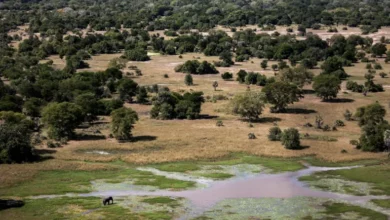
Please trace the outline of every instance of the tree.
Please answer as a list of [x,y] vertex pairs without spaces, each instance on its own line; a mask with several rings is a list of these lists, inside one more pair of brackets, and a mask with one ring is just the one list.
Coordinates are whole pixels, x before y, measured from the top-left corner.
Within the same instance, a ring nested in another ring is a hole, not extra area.
[[185,84],[188,86],[194,85],[193,84],[193,79],[191,74],[186,74],[184,80]]
[[301,66],[299,66],[295,68],[286,68],[280,71],[280,79],[285,82],[289,82],[294,84],[301,88],[306,84],[310,84],[313,78],[314,74],[311,72],[310,72],[305,68]]
[[232,114],[236,114],[251,121],[259,119],[264,107],[264,94],[257,92],[247,91],[247,92],[240,94],[235,95],[233,99],[231,100],[230,105],[230,110]]
[[34,98],[27,99],[26,101],[23,105],[23,113],[31,117],[39,117],[42,107],[45,103],[45,101],[41,99],[32,97]]
[[244,83],[247,75],[247,72],[244,70],[240,70],[237,74],[237,81],[241,82],[239,83]]
[[303,97],[302,92],[296,85],[285,82],[275,82],[273,83],[267,84],[262,90],[262,91],[265,95],[265,99],[268,103],[273,104],[272,111],[276,112],[280,112],[285,110],[288,104],[292,104],[295,102],[299,101],[299,99]]
[[74,103],[81,107],[83,111],[83,115],[85,116],[85,121],[91,122],[92,121],[97,119],[97,114],[98,116],[100,106],[98,101],[94,94],[92,93],[85,93],[76,97]]
[[121,99],[124,100],[131,102],[133,97],[137,94],[138,90],[138,84],[131,79],[127,79],[127,78],[121,80],[118,86],[118,91]]
[[261,65],[261,69],[262,67],[265,71],[268,66],[268,60],[263,60],[260,65]]
[[377,56],[382,57],[382,55],[386,53],[387,49],[386,44],[378,43],[377,43],[373,45],[371,49],[372,52],[374,56]]
[[386,110],[379,103],[375,103],[370,105],[358,108],[355,115],[359,122],[359,126],[361,127],[362,132],[361,136],[359,140],[358,148],[364,151],[369,151],[373,152],[382,151],[386,150],[387,148],[384,135],[386,131],[390,129],[390,125],[384,118],[386,114]]
[[283,131],[281,139],[282,143],[286,149],[298,149],[301,147],[300,144],[300,135],[298,130],[294,128],[290,128]]
[[282,132],[280,128],[276,126],[277,127],[273,127],[269,129],[269,133],[268,138],[270,141],[279,141],[281,140]]
[[[343,78],[345,78],[347,76],[343,68],[343,59],[337,56],[333,56],[326,59],[324,63],[323,63],[321,67],[323,70],[323,74],[333,74],[337,73],[340,79]],[[341,71],[343,74],[338,73]]]
[[139,87],[137,95],[137,101],[138,103],[142,103],[143,104],[148,102],[147,98],[148,98],[147,88],[146,90],[145,86],[140,86],[142,87]]
[[228,72],[226,72],[221,75],[221,76],[223,80],[231,80],[233,78],[233,74]]
[[49,137],[58,140],[64,137],[69,137],[73,136],[75,128],[83,121],[84,117],[83,112],[81,107],[73,103],[64,102],[62,103],[51,103],[43,109],[42,114],[42,120],[45,125],[48,129],[48,133]]
[[110,61],[108,65],[108,68],[111,68],[122,69],[126,67],[127,60],[122,58],[115,58],[111,60]]
[[131,131],[133,127],[133,123],[134,125],[138,120],[138,116],[136,112],[130,108],[127,108],[123,107],[113,111],[111,114],[112,121],[111,122],[111,130],[113,135],[116,139],[121,141],[126,140],[130,140],[132,136]]
[[214,89],[215,92],[218,86],[219,86],[217,81],[214,81],[212,85]]
[[16,163],[29,162],[35,159],[36,155],[34,154],[34,150],[30,142],[31,138],[31,130],[20,124],[11,124],[5,123],[7,124],[0,124],[0,163]]
[[226,50],[224,51],[220,54],[219,59],[222,60],[222,65],[220,66],[227,67],[228,67],[234,64],[234,61],[232,59],[233,56],[231,52]]
[[320,97],[325,101],[330,100],[328,99],[336,98],[338,93],[340,89],[341,81],[338,77],[331,75],[320,75],[314,78],[313,88],[318,97]]
[[134,61],[146,61],[150,60],[150,57],[147,55],[147,51],[141,48],[134,48],[136,49],[126,50],[123,56],[129,60]]

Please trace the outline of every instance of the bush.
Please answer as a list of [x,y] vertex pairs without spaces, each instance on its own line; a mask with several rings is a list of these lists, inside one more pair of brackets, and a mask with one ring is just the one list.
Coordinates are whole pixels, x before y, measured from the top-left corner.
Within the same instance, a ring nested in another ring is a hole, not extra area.
[[381,64],[377,63],[374,64],[374,69],[378,70],[382,70],[382,68]]
[[150,60],[150,58],[147,54],[147,51],[141,48],[136,48],[134,49],[125,51],[124,56],[126,58],[129,60],[134,61],[146,61]]
[[345,124],[342,120],[336,120],[334,124],[334,126],[338,127],[342,127],[346,125]]
[[358,140],[350,140],[350,144],[354,146],[358,146],[359,143]]
[[249,139],[256,139],[256,137],[254,133],[249,133],[248,136]]
[[176,72],[180,72],[194,74],[214,74],[218,73],[218,72],[214,65],[206,61],[200,62],[196,60],[189,60],[184,63],[184,64],[176,66],[175,69]]
[[300,135],[298,130],[294,128],[291,128],[284,130],[282,134],[281,139],[283,146],[287,149],[299,149],[301,148],[300,141]]
[[346,110],[344,114],[344,116],[345,120],[350,121],[352,120],[352,113],[348,110]]
[[278,127],[273,127],[269,129],[269,133],[268,138],[270,141],[279,141],[281,140],[282,132],[280,128]]
[[383,72],[379,73],[379,74],[381,78],[384,78],[388,75],[386,74],[388,73]]
[[219,119],[216,123],[217,128],[218,127],[220,127],[224,126],[223,122],[220,120]]
[[163,77],[165,78],[169,78],[168,74],[164,74]]
[[233,78],[233,74],[228,72],[226,72],[221,75],[221,76],[223,80],[231,80]]

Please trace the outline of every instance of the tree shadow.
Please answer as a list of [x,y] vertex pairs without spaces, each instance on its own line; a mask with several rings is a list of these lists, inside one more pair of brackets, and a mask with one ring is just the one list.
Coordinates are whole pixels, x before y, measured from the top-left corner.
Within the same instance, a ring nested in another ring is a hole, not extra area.
[[281,120],[280,118],[272,117],[263,117],[256,120],[252,120],[244,119],[241,120],[249,123],[271,123],[280,122]]
[[103,140],[107,138],[103,135],[99,134],[95,135],[87,134],[77,134],[75,138],[77,140],[83,141],[98,140]]
[[351,103],[355,101],[355,100],[347,98],[338,98],[336,99],[332,99],[323,101],[323,102],[334,103]]
[[56,150],[52,149],[35,149],[35,153],[39,155],[53,154],[57,152]]
[[130,142],[138,142],[153,141],[157,139],[157,137],[156,136],[144,135],[140,136],[136,136],[131,139]]
[[217,116],[205,114],[203,115],[199,115],[199,119],[198,117],[199,120],[206,119],[215,119],[219,117]]
[[299,146],[298,148],[292,149],[290,150],[302,150],[310,148],[310,146]]
[[56,153],[57,151],[53,149],[35,149],[34,151],[35,155],[34,158],[34,162],[42,162],[47,160],[54,159],[54,157],[50,155]]
[[318,112],[315,110],[310,109],[294,108],[288,108],[287,110],[286,108],[284,112],[280,112],[282,113],[295,114],[313,114]]
[[304,95],[308,95],[315,94],[315,91],[311,89],[303,89],[302,91]]

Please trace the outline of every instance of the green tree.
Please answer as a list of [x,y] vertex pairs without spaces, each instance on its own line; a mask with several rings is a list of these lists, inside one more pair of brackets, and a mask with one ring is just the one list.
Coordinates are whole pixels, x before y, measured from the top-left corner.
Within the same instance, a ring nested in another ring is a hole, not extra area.
[[23,125],[19,124],[10,124],[6,123],[4,124],[0,124],[0,163],[16,163],[29,162],[35,159],[36,155],[34,154],[34,150],[30,142],[31,138],[31,131]]
[[340,89],[341,81],[338,77],[331,75],[320,75],[314,78],[313,88],[318,97],[320,97],[324,100],[326,101],[337,97],[337,95]]
[[386,53],[387,50],[386,45],[387,44],[377,43],[373,45],[371,49],[372,52],[374,56],[377,56],[382,57],[382,55]]
[[81,107],[73,103],[64,102],[62,103],[51,103],[44,108],[42,112],[42,120],[45,125],[48,129],[48,133],[49,137],[58,140],[64,137],[70,137],[74,134],[74,130],[77,126],[81,124],[84,118],[83,112]]
[[148,102],[147,97],[148,99],[148,95],[147,90],[145,86],[143,86],[139,87],[139,89],[136,98],[137,96],[137,102],[140,103],[146,103]]
[[92,93],[83,93],[75,98],[74,103],[81,107],[83,112],[83,114],[85,117],[85,121],[91,122],[92,121],[97,119],[97,117],[99,110],[99,104],[98,100],[94,94]]
[[290,128],[283,131],[281,138],[282,143],[286,149],[298,149],[301,147],[300,142],[300,135],[298,130],[294,128]]
[[34,98],[27,99],[26,101],[23,105],[23,113],[31,117],[39,117],[42,108],[45,103],[45,101],[41,99],[32,97]]
[[280,128],[276,126],[277,127],[273,127],[269,129],[269,133],[268,138],[270,141],[279,141],[281,140],[282,132]]
[[386,131],[390,129],[390,125],[384,118],[386,114],[386,110],[379,103],[375,103],[370,105],[358,108],[355,114],[355,118],[359,119],[359,124],[361,128],[362,132],[361,136],[359,140],[358,148],[364,151],[369,151],[373,152],[382,151],[386,150],[387,148],[384,135]]
[[193,79],[191,74],[186,74],[184,80],[185,84],[188,86],[194,85],[193,84]]
[[239,83],[244,83],[247,75],[247,72],[244,70],[240,70],[237,74],[237,81],[241,82]]
[[301,88],[306,84],[310,84],[313,78],[314,74],[305,68],[301,66],[299,66],[295,68],[286,68],[280,71],[280,78],[282,81],[292,83],[296,85]]
[[259,119],[264,107],[264,94],[257,92],[247,91],[247,92],[240,94],[235,95],[233,99],[231,100],[230,105],[230,110],[232,114],[236,114],[251,121]]
[[134,48],[136,49],[126,50],[123,56],[129,60],[134,61],[146,61],[150,60],[150,57],[147,55],[147,51],[141,48]]
[[121,141],[126,140],[130,140],[132,136],[131,131],[133,127],[133,123],[134,125],[138,120],[138,116],[137,114],[133,109],[123,107],[113,111],[111,114],[112,121],[111,122],[111,130],[113,135],[116,139]]
[[262,69],[263,68],[265,71],[268,66],[268,60],[263,60],[260,65]]
[[138,89],[138,84],[131,79],[122,79],[119,84],[118,87],[118,91],[121,99],[124,100],[131,102],[133,97],[136,96]]
[[302,98],[302,92],[296,85],[285,82],[275,82],[273,83],[267,84],[262,90],[262,91],[265,95],[265,100],[269,103],[274,105],[272,109],[272,111],[276,112],[280,112],[285,110],[288,105],[288,104],[292,104],[295,102],[299,101],[300,98]]

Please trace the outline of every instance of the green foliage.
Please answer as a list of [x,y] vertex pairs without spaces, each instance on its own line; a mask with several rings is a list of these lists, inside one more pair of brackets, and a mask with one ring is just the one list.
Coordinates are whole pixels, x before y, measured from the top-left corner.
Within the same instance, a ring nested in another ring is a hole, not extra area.
[[282,134],[282,130],[278,127],[272,127],[269,129],[268,140],[273,141],[280,141],[281,139]]
[[201,92],[186,93],[182,95],[177,93],[172,93],[168,91],[163,91],[158,93],[158,94],[153,100],[153,107],[150,113],[152,118],[160,119],[165,120],[177,118],[180,119],[194,119],[198,118],[201,110],[201,104],[204,102],[203,93]]
[[372,52],[374,56],[378,56],[380,57],[384,54],[386,53],[387,49],[385,44],[379,43],[374,44],[371,48],[371,52]]
[[239,83],[244,83],[247,75],[247,72],[244,70],[240,70],[237,74],[237,81],[241,82]]
[[341,81],[338,77],[331,75],[327,75],[323,74],[314,78],[313,88],[317,95],[319,97],[326,101],[331,99],[336,98],[338,93],[341,88],[340,85],[341,85]]
[[251,121],[253,120],[257,120],[261,114],[263,110],[264,106],[264,95],[261,93],[257,92],[247,91],[247,92],[240,94],[235,95],[234,97],[230,102],[230,109],[231,113],[236,114]]
[[148,95],[147,90],[145,86],[141,86],[140,88],[139,86],[138,92],[136,98],[137,96],[137,102],[143,104],[148,102]]
[[51,103],[44,108],[42,112],[42,120],[45,125],[48,129],[48,133],[49,137],[58,140],[64,137],[72,137],[74,133],[74,129],[83,121],[84,117],[83,112],[81,107],[73,103],[64,102],[62,103]]
[[146,61],[150,60],[150,58],[147,54],[147,51],[141,48],[136,48],[134,49],[126,50],[124,54],[124,57],[129,60],[134,61]]
[[298,67],[291,69],[293,68],[286,68],[280,71],[280,77],[281,81],[292,83],[296,85],[301,88],[306,84],[310,84],[314,76],[314,74],[308,71],[307,70],[307,69],[302,66],[298,66]]
[[386,114],[384,107],[377,103],[375,103],[370,105],[358,108],[354,116],[358,119],[362,132],[359,142],[358,148],[364,151],[383,151],[387,148],[384,141],[384,135],[385,131],[389,130],[390,126],[388,122],[384,118]]
[[277,112],[284,111],[288,105],[288,104],[292,104],[295,102],[299,101],[300,98],[302,98],[302,92],[296,85],[285,82],[275,82],[273,83],[267,84],[262,90],[262,91],[265,95],[265,100],[269,103],[274,105],[272,111]]
[[138,120],[138,115],[133,109],[123,107],[113,111],[111,114],[112,121],[111,122],[111,130],[113,135],[116,139],[121,141],[126,140],[130,140],[132,136],[131,133],[133,126]]
[[298,130],[294,128],[290,128],[283,131],[281,138],[282,143],[286,149],[292,149],[292,150],[301,148],[300,141],[300,135]]
[[30,141],[31,137],[31,131],[24,124],[20,123],[16,123],[12,122],[13,123],[8,123],[0,124],[0,163],[16,163],[29,162],[35,159],[36,157],[34,153],[33,148]]
[[125,78],[127,79],[122,79],[119,83],[118,87],[118,91],[121,99],[125,101],[126,100],[130,102],[131,102],[134,96],[136,96],[137,93],[139,88],[138,89],[138,84],[131,79],[129,79]]
[[176,66],[175,69],[176,72],[180,72],[192,74],[214,74],[218,73],[218,72],[215,67],[215,66],[210,63],[206,61],[200,62],[197,60],[189,60],[184,63],[184,64]]
[[263,60],[260,65],[262,69],[263,67],[264,71],[268,66],[268,60]]
[[231,80],[233,78],[233,74],[228,72],[226,72],[221,75],[221,76],[223,80]]
[[194,85],[193,84],[193,79],[191,74],[186,74],[184,80],[185,84],[188,86]]

